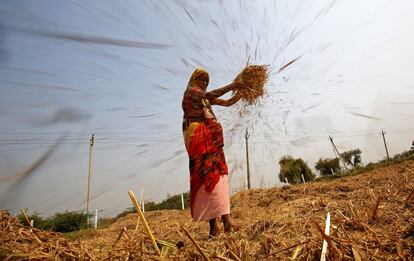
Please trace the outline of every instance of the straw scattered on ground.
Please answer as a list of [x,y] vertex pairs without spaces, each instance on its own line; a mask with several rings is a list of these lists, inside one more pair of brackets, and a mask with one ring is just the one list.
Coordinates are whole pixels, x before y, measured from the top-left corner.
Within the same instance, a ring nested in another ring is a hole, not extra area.
[[[204,260],[182,227],[186,228],[195,241],[210,260],[282,260],[290,258],[297,260],[319,260],[323,239],[328,242],[327,260],[414,260],[414,160],[376,169],[354,177],[345,177],[338,180],[280,187],[266,190],[256,189],[240,192],[232,197],[232,217],[241,228],[236,233],[223,234],[217,238],[208,239],[208,224],[191,222],[189,211],[171,210],[146,212],[145,216],[154,235],[159,241],[162,257],[157,255],[136,214],[131,214],[119,219],[107,229],[80,232],[75,241],[64,240],[60,234],[36,231],[36,234],[43,243],[39,244],[26,227],[17,224],[17,220],[2,212],[1,229],[1,253],[20,255],[26,258],[59,255],[66,258],[99,260],[108,259],[165,260]],[[328,236],[324,234],[325,220],[328,211],[331,215],[331,232]]]

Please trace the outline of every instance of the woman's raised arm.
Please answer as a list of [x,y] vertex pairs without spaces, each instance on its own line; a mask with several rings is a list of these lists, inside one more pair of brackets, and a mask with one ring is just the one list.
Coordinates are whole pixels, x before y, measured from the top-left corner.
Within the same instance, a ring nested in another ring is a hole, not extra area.
[[228,107],[233,105],[242,98],[241,97],[241,96],[237,91],[232,97],[226,100],[222,99],[217,99],[219,98],[214,99],[210,99],[210,104],[213,105],[218,105]]
[[206,92],[205,97],[207,99],[212,100],[217,98],[234,89],[234,85],[235,84],[231,83],[225,86],[209,92]]

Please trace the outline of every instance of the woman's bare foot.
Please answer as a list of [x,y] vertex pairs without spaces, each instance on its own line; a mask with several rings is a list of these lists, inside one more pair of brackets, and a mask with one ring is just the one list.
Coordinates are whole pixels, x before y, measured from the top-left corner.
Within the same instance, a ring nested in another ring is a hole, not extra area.
[[212,238],[218,236],[220,234],[220,230],[218,226],[218,222],[217,222],[216,218],[209,220],[210,227],[210,231],[209,238]]
[[224,227],[224,231],[227,233],[234,232],[238,230],[239,228],[240,227],[235,225],[231,222],[229,214],[227,214],[222,216],[222,219]]

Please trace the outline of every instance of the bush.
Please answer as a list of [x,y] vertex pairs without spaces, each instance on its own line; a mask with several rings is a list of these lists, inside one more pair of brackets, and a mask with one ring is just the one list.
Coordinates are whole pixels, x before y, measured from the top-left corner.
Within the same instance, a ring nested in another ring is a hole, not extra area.
[[[171,196],[167,193],[167,199],[159,203],[156,203],[152,201],[145,201],[145,212],[149,211],[160,210],[176,209],[181,210],[182,208],[181,198],[181,194],[176,194],[178,195]],[[136,210],[134,206],[131,207],[126,209],[115,217],[119,218],[125,216],[131,213],[136,213]],[[184,193],[184,201],[185,209],[189,209],[189,192],[185,192],[187,193]]]
[[304,162],[301,158],[295,159],[293,157],[289,156],[283,156],[279,161],[280,169],[279,178],[281,182],[284,182],[286,178],[287,179],[289,183],[294,184],[302,183],[302,174],[303,174],[305,181],[310,181],[312,180],[316,177],[308,166],[306,162]]
[[321,176],[327,176],[341,173],[341,168],[339,162],[339,158],[321,158],[317,161],[319,162],[316,162],[315,169],[319,171]]
[[78,230],[82,228],[86,228],[87,226],[87,219],[88,215],[84,213],[74,212],[69,212],[67,211],[63,213],[57,213],[53,216],[50,219],[51,230],[58,232],[69,232]]
[[356,168],[361,167],[362,160],[361,156],[361,152],[362,153],[360,149],[354,149],[352,150],[346,151],[340,154],[346,165]]
[[[29,221],[33,220],[33,227],[38,229],[45,230],[49,230],[50,228],[50,224],[48,220],[43,218],[36,212],[33,213],[27,216],[29,220]],[[20,223],[27,226],[28,225],[22,214],[19,214],[17,217]],[[27,213],[27,210],[26,211]]]
[[[63,213],[57,213],[51,217],[45,219],[41,217],[38,213],[34,212],[33,214],[28,215],[28,219],[34,221],[34,227],[43,230],[51,230],[57,232],[69,232],[78,230],[82,228],[87,228],[87,214],[76,212],[69,212],[67,211]],[[20,223],[24,225],[28,225],[21,213],[17,217]]]
[[[165,200],[157,204],[153,202],[149,202],[145,204],[145,210],[148,211],[156,210],[171,209],[182,209],[181,194],[176,194],[178,195],[171,196],[169,197]],[[189,192],[185,192],[187,193],[184,193],[184,204],[186,209],[190,208],[189,207]]]

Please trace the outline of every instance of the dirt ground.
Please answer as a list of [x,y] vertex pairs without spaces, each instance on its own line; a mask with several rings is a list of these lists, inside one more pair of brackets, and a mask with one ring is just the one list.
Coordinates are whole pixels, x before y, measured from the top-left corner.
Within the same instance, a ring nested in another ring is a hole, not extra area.
[[[198,244],[209,260],[319,260],[324,238],[328,243],[327,260],[414,260],[414,160],[398,164],[380,168],[355,176],[328,181],[272,188],[267,190],[255,189],[239,192],[231,198],[231,216],[240,229],[236,232],[228,234],[222,233],[218,238],[208,239],[208,223],[192,223],[189,211],[169,210],[148,212],[144,214],[154,235],[158,239],[171,243],[170,247],[160,245],[162,256],[157,255],[149,238],[145,233],[137,214],[131,214],[119,219],[108,228],[81,232],[76,240],[67,240],[59,234],[35,230],[31,233],[28,228],[22,226],[5,212],[1,212],[1,221],[0,258],[21,259],[56,257],[61,259],[118,260],[204,260],[200,253],[184,231],[183,226]],[[330,212],[331,222],[329,235],[324,234],[326,214]]]

